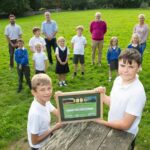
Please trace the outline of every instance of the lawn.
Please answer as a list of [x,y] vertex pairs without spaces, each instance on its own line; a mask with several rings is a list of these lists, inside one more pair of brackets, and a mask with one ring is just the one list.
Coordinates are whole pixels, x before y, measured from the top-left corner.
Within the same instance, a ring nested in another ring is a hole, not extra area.
[[[87,90],[92,89],[98,86],[106,86],[108,95],[113,84],[108,82],[108,68],[106,59],[106,55],[107,49],[109,45],[109,41],[112,36],[117,36],[119,39],[119,45],[122,49],[126,48],[130,41],[131,36],[134,25],[138,22],[137,15],[143,12],[146,16],[146,23],[150,24],[150,10],[134,9],[121,9],[115,10],[110,9],[107,10],[76,11],[74,12],[61,12],[52,14],[52,18],[57,22],[59,29],[57,36],[65,36],[67,45],[70,49],[70,57],[69,55],[70,72],[67,76],[68,86],[59,88],[57,84],[58,80],[56,75],[54,71],[55,69],[55,65],[52,66],[52,68],[48,68],[47,74],[50,75],[53,81],[53,91],[61,90],[62,91],[72,91]],[[11,144],[26,136],[26,130],[27,118],[28,110],[33,98],[25,82],[23,86],[24,88],[21,93],[17,94],[17,78],[16,65],[14,70],[9,71],[9,58],[7,44],[4,34],[4,29],[8,22],[7,18],[0,21],[0,38],[1,42],[0,47],[0,88],[1,86],[0,95],[0,149],[10,149]],[[143,69],[139,76],[145,88],[147,96],[147,102],[143,113],[142,120],[140,124],[140,128],[139,133],[136,140],[136,146],[138,150],[146,150],[150,149],[150,104],[149,100],[150,96],[150,69],[149,71],[150,63],[150,37],[147,43],[147,47],[144,54],[143,64],[142,69]],[[91,63],[91,41],[90,37],[89,28],[90,21],[94,19],[94,15],[96,11],[101,11],[103,19],[107,22],[108,27],[103,50],[102,65],[100,68],[98,65],[92,66]],[[73,56],[70,42],[73,35],[75,35],[75,26],[82,24],[85,28],[83,33],[87,40],[87,46],[85,50],[85,74],[82,78],[80,71],[75,79],[72,79],[73,69],[72,58]],[[34,16],[20,18],[17,18],[17,23],[22,27],[23,33],[23,38],[25,42],[25,47],[29,49],[28,44],[29,40],[32,36],[32,28],[36,26],[41,26],[41,22],[45,19],[43,15],[38,15]],[[31,73],[32,77],[34,73],[33,68],[32,58],[32,54],[33,53],[29,52],[29,57],[30,63]],[[105,120],[107,117],[108,107],[104,107],[104,114]],[[54,105],[55,103],[53,97],[51,100]],[[52,122],[56,121],[52,117]]]

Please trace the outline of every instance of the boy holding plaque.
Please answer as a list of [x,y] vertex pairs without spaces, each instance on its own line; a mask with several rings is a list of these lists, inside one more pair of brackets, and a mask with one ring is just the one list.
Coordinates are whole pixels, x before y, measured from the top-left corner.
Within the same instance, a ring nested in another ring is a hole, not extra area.
[[58,111],[49,101],[52,95],[52,82],[49,76],[41,73],[42,74],[38,74],[34,75],[31,82],[32,86],[32,94],[34,97],[34,99],[29,110],[28,117],[27,130],[28,134],[28,138],[29,144],[32,150],[37,150],[42,146],[43,146],[48,139],[48,137],[51,137],[52,133],[57,129],[61,127],[61,125],[60,123],[56,123],[56,125],[52,128],[50,127],[51,117],[50,113],[54,114],[57,118],[58,116]]
[[[100,87],[96,88],[96,91],[98,91],[103,94],[103,101],[107,106],[108,104],[109,108],[108,121],[98,119],[96,122],[99,123],[106,125],[106,126],[125,131],[131,133],[136,137],[136,136],[138,132],[138,126],[140,122],[142,114],[143,109],[146,101],[146,97],[145,93],[144,88],[138,77],[137,72],[138,74],[141,64],[141,58],[140,54],[137,50],[133,49],[134,50],[125,49],[127,50],[122,51],[118,59],[119,59],[119,70],[118,68],[119,75],[115,80],[112,88],[110,96],[105,95],[106,91],[105,87]],[[132,143],[131,148],[133,150],[135,143],[135,139]]]

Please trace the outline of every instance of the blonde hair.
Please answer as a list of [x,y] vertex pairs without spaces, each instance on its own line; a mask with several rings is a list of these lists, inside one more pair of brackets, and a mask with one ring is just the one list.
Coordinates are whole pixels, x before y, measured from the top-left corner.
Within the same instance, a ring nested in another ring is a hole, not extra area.
[[44,14],[46,17],[47,14],[50,15],[52,14],[48,11],[47,10]]
[[113,40],[116,40],[117,42],[116,41],[116,45],[118,48],[118,38],[116,36],[112,36],[114,37],[111,37],[110,44],[110,48],[112,48],[112,44]]
[[64,40],[66,39],[62,36],[60,36],[59,38],[58,36],[57,43],[58,43],[62,40],[66,41]]
[[131,39],[131,43],[133,43],[133,39],[136,38],[138,39],[138,44],[140,44],[140,38],[138,34],[137,33],[133,33]]
[[50,77],[46,74],[42,73],[38,74],[37,74],[33,76],[31,82],[32,90],[36,91],[36,90],[38,86],[51,85],[52,87],[52,81]]
[[100,16],[101,18],[101,13],[100,12],[96,12],[95,14],[95,18],[96,16]]
[[80,29],[83,30],[84,30],[84,29],[83,25],[78,25],[76,28],[76,30]]
[[140,18],[144,18],[145,20],[145,15],[143,14],[139,14],[138,16],[139,20]]

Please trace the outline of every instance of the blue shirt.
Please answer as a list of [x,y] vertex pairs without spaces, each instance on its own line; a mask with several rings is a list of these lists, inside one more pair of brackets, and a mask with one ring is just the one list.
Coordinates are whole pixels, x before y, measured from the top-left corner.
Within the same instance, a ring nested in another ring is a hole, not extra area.
[[107,54],[107,60],[109,65],[110,63],[110,61],[113,60],[118,60],[118,56],[120,55],[121,49],[117,47],[115,48],[109,48]]
[[[46,21],[42,22],[42,32],[48,35],[49,36],[53,36],[53,33],[56,32],[57,32],[58,28],[56,22],[52,20],[49,22]],[[54,36],[53,38],[55,38]]]
[[15,60],[17,64],[21,64],[23,66],[27,66],[28,64],[28,54],[27,49],[21,48],[23,49],[19,49],[19,47],[15,52]]
[[132,48],[138,50],[142,57],[143,52],[142,47],[139,45],[138,44],[135,48],[131,43],[130,45],[129,43],[128,48]]

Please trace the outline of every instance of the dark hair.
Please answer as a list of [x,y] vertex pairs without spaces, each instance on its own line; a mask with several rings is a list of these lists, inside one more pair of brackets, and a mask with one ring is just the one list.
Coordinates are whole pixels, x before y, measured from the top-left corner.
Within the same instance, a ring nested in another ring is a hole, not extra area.
[[128,48],[122,51],[121,52],[121,53],[118,58],[119,62],[121,60],[123,60],[124,63],[129,63],[131,65],[134,60],[138,65],[139,67],[141,64],[141,55],[136,49]]
[[21,39],[19,39],[18,38],[17,43],[20,42],[24,43],[25,42]]
[[15,19],[15,15],[14,14],[10,14],[9,17],[9,18],[14,17]]
[[40,28],[38,27],[34,27],[32,31],[33,31],[34,34],[36,31],[40,31]]

